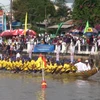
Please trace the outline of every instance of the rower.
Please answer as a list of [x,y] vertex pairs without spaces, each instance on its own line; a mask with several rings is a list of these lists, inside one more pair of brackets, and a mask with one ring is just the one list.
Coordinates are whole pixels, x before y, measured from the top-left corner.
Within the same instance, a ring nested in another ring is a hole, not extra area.
[[81,58],[79,58],[77,63],[75,65],[77,69],[77,72],[86,71],[87,71],[87,67],[85,63],[83,63]]

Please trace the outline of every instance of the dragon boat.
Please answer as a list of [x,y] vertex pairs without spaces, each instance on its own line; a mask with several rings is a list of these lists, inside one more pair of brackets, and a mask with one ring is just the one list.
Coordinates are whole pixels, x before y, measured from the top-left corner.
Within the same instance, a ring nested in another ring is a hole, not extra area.
[[[47,72],[44,73],[45,75],[46,78],[48,76],[56,79],[57,78],[58,79],[67,78],[71,79],[70,78],[85,79],[86,79],[96,74],[99,70],[99,68],[95,68],[97,67],[91,69],[91,70],[79,72],[75,72],[63,73],[53,73],[49,72],[51,73]],[[37,76],[42,76],[42,72],[34,72],[36,73],[32,72],[32,75],[36,77]]]
[[[70,79],[71,78],[82,79],[86,79],[94,75],[98,72],[100,68],[94,67],[96,68],[92,68],[91,70],[79,72],[75,72],[63,73],[57,73],[45,72],[44,70],[45,77],[49,77],[47,76],[57,79],[61,79],[65,78]],[[10,71],[2,71],[1,69],[0,73],[7,73],[14,74],[27,75],[32,75],[34,77],[39,77],[37,76],[42,77],[42,71],[33,72],[35,71],[29,72],[31,71],[27,72],[19,71],[20,72]]]
[[[82,79],[88,78],[96,74],[99,70],[99,69],[95,67],[96,68],[92,68],[91,70],[79,72],[75,72],[63,73],[62,74],[60,73],[57,74],[55,73],[52,74],[52,77],[57,78],[64,78],[62,77],[66,78],[65,77],[69,78],[73,78],[71,77],[76,78],[82,78],[80,79],[84,78]],[[47,75],[51,75],[51,73],[44,73]]]

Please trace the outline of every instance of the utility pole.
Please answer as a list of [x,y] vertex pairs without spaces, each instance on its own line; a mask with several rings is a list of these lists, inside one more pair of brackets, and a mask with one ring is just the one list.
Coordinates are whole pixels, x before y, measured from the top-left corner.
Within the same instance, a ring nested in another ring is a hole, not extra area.
[[45,11],[45,35],[47,32],[47,2],[48,1],[44,0],[45,2],[44,1]]
[[10,31],[12,28],[12,0],[10,0]]

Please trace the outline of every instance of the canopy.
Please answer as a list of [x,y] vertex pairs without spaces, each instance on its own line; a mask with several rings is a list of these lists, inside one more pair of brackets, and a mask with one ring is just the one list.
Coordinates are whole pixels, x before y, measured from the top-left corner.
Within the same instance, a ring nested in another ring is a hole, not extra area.
[[32,30],[27,30],[27,32],[26,33],[30,35],[36,35],[36,32]]
[[77,34],[81,31],[77,29],[72,29],[74,30],[70,30],[70,33],[75,34]]
[[98,34],[91,32],[86,32],[84,35],[88,37],[95,36],[99,35]]
[[[62,27],[63,29],[72,27],[74,25],[62,25],[61,29]],[[56,29],[60,26],[56,25],[52,25],[54,26],[50,26],[47,28],[52,29]]]
[[13,30],[5,30],[7,31],[3,31],[0,35],[2,37],[12,36],[13,32]]
[[[14,34],[19,35],[24,35],[25,31],[24,29],[16,29],[15,31],[14,29]],[[28,29],[26,32],[27,35],[36,35],[36,32],[32,30]]]

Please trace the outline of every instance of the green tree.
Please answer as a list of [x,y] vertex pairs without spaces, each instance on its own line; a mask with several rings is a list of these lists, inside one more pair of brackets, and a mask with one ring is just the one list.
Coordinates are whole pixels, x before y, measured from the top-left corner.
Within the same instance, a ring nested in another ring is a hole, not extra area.
[[58,9],[57,9],[55,14],[52,19],[53,23],[57,24],[58,23],[66,21],[69,19],[69,15],[68,17],[70,9],[70,7],[69,9],[67,5],[66,7],[67,0],[55,0],[54,5],[58,7]]
[[39,22],[43,22],[46,16],[51,15],[49,16],[54,16],[55,10],[55,9],[52,2],[49,1],[51,0],[23,0],[25,1],[21,0],[14,0],[13,3],[13,14],[16,20],[20,20],[20,21],[24,22],[25,17],[25,13],[28,12],[28,21],[33,24],[34,23]]
[[58,4],[62,5],[66,5],[67,1],[68,0],[55,0],[55,3]]
[[0,5],[0,10],[2,10],[2,7]]
[[85,26],[86,21],[88,20],[92,28],[93,27],[95,26],[93,25],[100,23],[100,0],[75,0],[73,6],[73,12],[72,17],[76,22],[77,25],[81,25]]

